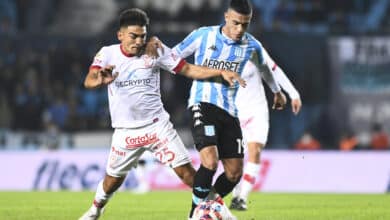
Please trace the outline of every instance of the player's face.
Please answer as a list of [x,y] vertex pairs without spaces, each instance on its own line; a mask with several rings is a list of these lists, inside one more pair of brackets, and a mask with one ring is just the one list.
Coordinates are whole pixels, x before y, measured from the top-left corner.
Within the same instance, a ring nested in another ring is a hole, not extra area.
[[236,41],[240,40],[246,31],[250,23],[252,15],[247,15],[241,14],[231,9],[229,9],[225,14],[225,24],[223,28],[223,32],[230,38]]
[[121,42],[122,46],[126,53],[133,55],[135,55],[139,53],[144,45],[145,45],[146,35],[147,31],[145,26],[132,25],[132,26],[123,27],[118,31],[117,36],[119,41]]

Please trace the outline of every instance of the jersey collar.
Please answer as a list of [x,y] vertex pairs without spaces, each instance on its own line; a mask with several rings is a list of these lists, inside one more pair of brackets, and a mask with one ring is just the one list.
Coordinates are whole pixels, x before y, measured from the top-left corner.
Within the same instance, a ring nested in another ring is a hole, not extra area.
[[127,57],[132,57],[136,55],[129,54],[125,51],[121,43],[120,45],[120,49],[122,54]]

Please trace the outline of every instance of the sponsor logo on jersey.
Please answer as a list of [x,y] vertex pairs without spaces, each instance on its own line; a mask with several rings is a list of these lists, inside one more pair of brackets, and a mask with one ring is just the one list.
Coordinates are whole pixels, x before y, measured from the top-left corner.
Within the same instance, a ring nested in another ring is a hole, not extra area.
[[151,78],[146,78],[148,79],[133,79],[122,81],[117,81],[115,82],[115,86],[120,88],[124,87],[133,86],[145,86],[150,85],[152,80]]
[[200,119],[196,119],[194,123],[194,127],[198,126],[203,124],[203,123]]
[[126,137],[125,141],[127,145],[126,146],[127,149],[131,149],[140,147],[154,143],[155,143],[159,140],[156,133],[152,133],[154,134],[145,134],[144,136],[130,137],[132,136]]
[[203,115],[199,112],[195,112],[193,116],[193,118],[201,118]]
[[192,111],[200,111],[200,104],[194,104],[192,107]]
[[238,57],[244,57],[244,50],[240,47],[235,47],[234,51],[234,55]]
[[217,48],[215,45],[212,45],[207,49],[215,51]]
[[207,125],[205,126],[204,127],[205,135],[208,136],[215,136],[215,129],[213,125]]
[[119,149],[118,149],[113,146],[112,145],[111,150],[112,152],[118,156],[126,156],[126,152],[122,151]]
[[229,70],[235,72],[237,72],[240,62],[236,62],[223,60],[211,59],[205,59],[202,65],[211,68],[225,70]]

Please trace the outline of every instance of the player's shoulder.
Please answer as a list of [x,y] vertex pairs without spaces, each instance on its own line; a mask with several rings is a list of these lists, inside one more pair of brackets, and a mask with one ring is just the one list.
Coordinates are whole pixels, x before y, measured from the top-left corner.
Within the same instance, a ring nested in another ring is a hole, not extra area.
[[249,44],[257,48],[263,48],[262,43],[255,37],[251,34],[247,32],[245,35],[245,39],[248,43]]
[[200,27],[194,31],[196,33],[200,35],[209,33],[210,32],[215,32],[217,31],[219,26],[204,26]]
[[111,44],[113,45],[104,46],[101,48],[97,54],[97,56],[101,57],[105,57],[106,59],[110,57],[116,56],[121,53],[120,44]]
[[111,45],[103,46],[101,49],[101,51],[108,52],[118,51],[119,48],[120,50],[120,44],[113,44]]

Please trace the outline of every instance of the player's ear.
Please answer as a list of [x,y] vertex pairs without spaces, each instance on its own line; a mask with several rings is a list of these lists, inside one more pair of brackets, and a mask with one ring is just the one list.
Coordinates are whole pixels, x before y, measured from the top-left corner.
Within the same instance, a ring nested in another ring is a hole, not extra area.
[[118,30],[117,33],[117,37],[119,41],[122,41],[123,34],[121,30]]

